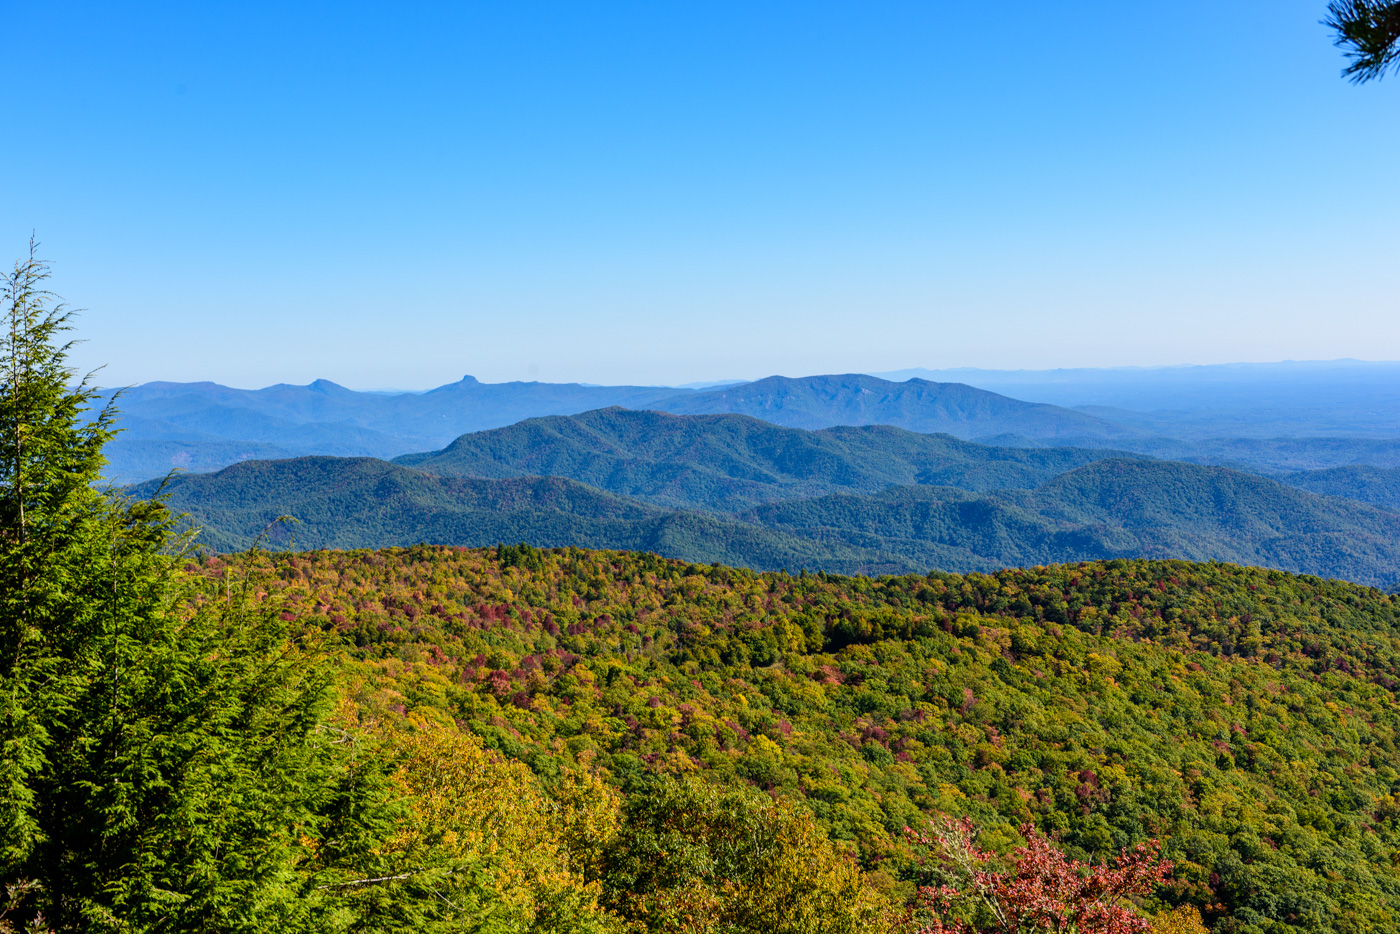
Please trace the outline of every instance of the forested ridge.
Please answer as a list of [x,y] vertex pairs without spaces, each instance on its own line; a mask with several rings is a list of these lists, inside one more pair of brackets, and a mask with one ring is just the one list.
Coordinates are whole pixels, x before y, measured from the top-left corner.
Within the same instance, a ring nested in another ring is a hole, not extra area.
[[[1174,561],[1116,561],[977,574],[864,578],[771,574],[669,561],[643,554],[509,546],[491,550],[436,548],[262,556],[251,560],[277,578],[268,596],[289,601],[287,615],[340,638],[351,697],[366,712],[456,724],[551,786],[570,768],[592,769],[624,793],[640,793],[659,774],[696,774],[719,786],[751,785],[808,809],[833,838],[853,844],[872,886],[903,898],[921,872],[902,830],[933,813],[971,815],[998,850],[1010,847],[1022,822],[1033,822],[1074,855],[1100,859],[1148,837],[1161,837],[1177,869],[1152,904],[1196,904],[1219,931],[1391,930],[1400,907],[1399,753],[1400,613],[1394,598],[1363,587],[1258,569]],[[198,571],[217,581],[246,563],[210,556]]]
[[1366,466],[1352,466],[1294,473],[1283,478],[1284,482],[1301,489],[1332,496],[1345,497],[1373,504],[1392,511],[1400,512],[1400,468],[1385,468]]
[[394,462],[439,475],[491,478],[555,475],[667,507],[733,512],[768,502],[836,493],[874,493],[892,486],[918,484],[947,486],[976,491],[1032,488],[1076,467],[1124,453],[1074,448],[1004,448],[973,443],[945,434],[921,434],[891,425],[844,426],[812,430],[784,427],[743,415],[682,415],[611,408],[571,416],[531,419],[504,428],[462,435],[441,451],[397,457]]
[[[609,439],[544,447],[537,462],[520,441],[553,426],[527,423],[461,444],[449,462],[506,479],[437,474],[366,458],[313,458],[245,462],[208,475],[183,475],[130,488],[137,497],[165,490],[171,509],[188,514],[210,548],[232,552],[260,540],[278,548],[373,547],[418,543],[482,546],[499,541],[651,551],[701,564],[716,561],[767,570],[804,568],[839,573],[903,573],[930,569],[989,571],[1009,566],[1110,558],[1171,557],[1239,562],[1348,579],[1389,589],[1400,583],[1400,515],[1373,505],[1299,490],[1256,475],[1222,468],[1070,450],[1028,451],[992,448],[889,429],[841,429],[814,434],[729,416],[682,423],[684,430],[651,458],[632,450],[622,457]],[[614,412],[588,414],[646,435],[648,425],[681,422],[676,416]],[[296,517],[297,524],[265,529],[282,514]],[[757,501],[761,504],[734,513],[717,507]],[[1035,489],[1005,488],[1032,478]],[[754,451],[755,437],[776,449]],[[531,470],[558,472],[561,476],[529,476]]]

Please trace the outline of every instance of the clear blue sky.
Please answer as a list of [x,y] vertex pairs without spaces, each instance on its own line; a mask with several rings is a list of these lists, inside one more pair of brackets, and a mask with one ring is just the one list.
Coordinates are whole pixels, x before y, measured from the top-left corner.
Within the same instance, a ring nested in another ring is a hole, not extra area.
[[1343,61],[1321,24],[1324,0],[1129,2],[676,2],[365,4],[361,3],[11,3],[0,70],[9,128],[0,155],[0,234],[11,259],[36,230],[63,296],[82,308],[80,365],[108,364],[103,383],[209,379],[243,387],[326,377],[357,388],[432,386],[461,377],[646,383],[917,367],[1046,367],[1338,358],[1400,359],[1400,77],[1356,88],[1338,78]]

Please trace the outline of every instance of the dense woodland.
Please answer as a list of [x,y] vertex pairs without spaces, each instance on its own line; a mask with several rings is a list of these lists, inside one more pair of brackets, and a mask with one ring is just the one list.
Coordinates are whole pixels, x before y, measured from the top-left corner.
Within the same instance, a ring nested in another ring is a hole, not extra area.
[[1326,495],[1346,497],[1375,505],[1393,511],[1400,512],[1400,468],[1384,468],[1362,465],[1300,472],[1287,476],[1284,481],[1295,487]]
[[1004,852],[1018,841],[1017,826],[1033,822],[1073,856],[1102,860],[1131,844],[1160,836],[1176,869],[1149,905],[1195,904],[1218,931],[1390,930],[1400,909],[1400,781],[1395,687],[1400,676],[1400,608],[1393,597],[1352,585],[1222,564],[1117,561],[963,576],[940,574],[877,579],[768,574],[666,561],[650,555],[512,546],[487,551],[439,548],[207,559],[197,568],[209,581],[238,580],[253,566],[272,577],[266,599],[287,601],[286,616],[337,638],[351,697],[363,717],[419,719],[458,728],[509,760],[525,763],[546,791],[582,769],[629,795],[646,795],[658,776],[696,775],[719,788],[752,787],[800,805],[834,841],[852,848],[871,888],[901,901],[926,872],[903,831],[933,814],[971,815],[992,847]]

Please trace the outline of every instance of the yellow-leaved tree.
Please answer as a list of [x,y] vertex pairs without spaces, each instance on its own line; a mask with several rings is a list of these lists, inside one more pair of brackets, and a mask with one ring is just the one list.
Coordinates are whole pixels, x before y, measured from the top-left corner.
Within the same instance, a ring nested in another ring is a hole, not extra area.
[[890,930],[896,912],[866,880],[851,858],[835,846],[804,809],[786,800],[775,800],[748,786],[719,789],[693,776],[661,779],[648,791],[632,795],[627,801],[624,824],[603,856],[605,901],[640,931],[668,934],[869,934]]
[[1209,930],[1205,925],[1198,910],[1192,906],[1183,906],[1157,914],[1152,921],[1152,934],[1209,934]]
[[[521,932],[599,934],[624,930],[617,918],[599,906],[600,885],[584,879],[597,844],[580,845],[576,856],[572,846],[616,827],[618,809],[614,795],[589,776],[566,775],[564,792],[554,799],[546,795],[525,765],[498,757],[473,736],[416,716],[398,722],[369,724],[382,743],[374,753],[395,763],[390,777],[406,810],[396,832],[380,847],[377,874],[366,878],[354,901],[358,912],[381,929],[423,932],[471,930],[492,934]],[[404,906],[413,906],[415,917],[404,917]]]

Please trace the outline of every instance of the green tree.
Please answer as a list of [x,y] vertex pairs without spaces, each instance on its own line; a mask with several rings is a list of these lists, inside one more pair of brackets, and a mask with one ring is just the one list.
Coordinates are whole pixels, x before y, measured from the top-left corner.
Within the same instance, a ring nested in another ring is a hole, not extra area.
[[660,934],[834,934],[887,931],[891,924],[890,906],[866,882],[854,862],[836,849],[808,812],[783,799],[776,801],[746,786],[720,789],[694,778],[664,777],[650,791],[633,795],[626,804],[624,825],[607,850],[603,875],[606,901],[640,930]]
[[1335,44],[1344,50],[1351,63],[1342,73],[1358,84],[1383,77],[1387,70],[1400,64],[1400,0],[1331,0],[1324,23],[1336,33]]
[[352,769],[333,736],[322,728],[331,700],[329,676],[314,647],[295,637],[274,607],[253,609],[232,579],[217,594],[182,571],[181,545],[160,502],[125,500],[99,491],[103,444],[113,435],[114,411],[109,407],[88,418],[96,393],[67,368],[69,314],[43,287],[50,271],[31,251],[6,279],[0,395],[0,885],[26,884],[27,899],[5,919],[17,925],[41,915],[58,930],[203,931],[295,930],[328,925],[336,916],[334,885],[383,832],[374,805],[386,780],[371,768]]

